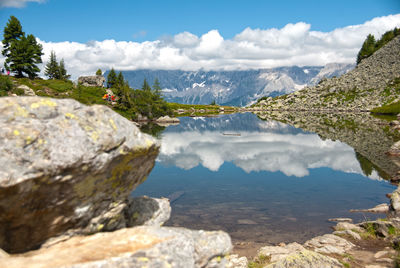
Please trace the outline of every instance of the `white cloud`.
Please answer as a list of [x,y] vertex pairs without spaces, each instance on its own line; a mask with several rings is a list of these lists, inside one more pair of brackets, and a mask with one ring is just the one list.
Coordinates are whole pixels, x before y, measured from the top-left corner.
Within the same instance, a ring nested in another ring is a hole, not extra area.
[[0,8],[11,7],[20,8],[25,7],[25,5],[29,2],[33,2],[42,3],[46,1],[44,0],[0,0]]
[[[247,28],[232,39],[225,40],[217,30],[212,30],[199,37],[189,32],[183,32],[171,37],[166,37],[161,40],[140,42],[107,40],[86,43],[68,42],[52,42],[40,41],[43,45],[45,54],[43,58],[44,62],[48,60],[51,50],[55,51],[58,58],[64,58],[67,69],[74,79],[81,75],[94,74],[98,68],[105,70],[112,67],[118,70],[151,69],[170,69],[197,70],[201,68],[208,70],[226,70],[267,68],[297,65],[301,66],[310,65],[324,65],[331,62],[350,63],[355,62],[356,55],[367,35],[371,33],[378,37],[386,31],[400,26],[400,14],[375,18],[362,24],[339,28],[329,32],[311,31],[311,25],[303,22],[288,24],[280,29],[255,29]],[[0,58],[0,63],[5,59]]]
[[[337,141],[323,140],[316,134],[286,134],[262,132],[247,132],[241,131],[241,136],[224,136],[218,131],[187,131],[183,132],[163,132],[161,150],[157,160],[163,164],[176,166],[185,169],[191,169],[199,165],[216,172],[224,162],[231,162],[247,172],[260,171],[269,171],[273,172],[280,171],[288,176],[304,177],[308,175],[310,169],[324,167],[349,173],[363,174],[360,165],[355,156],[354,150],[349,146]],[[373,179],[379,179],[378,175],[374,172]]]

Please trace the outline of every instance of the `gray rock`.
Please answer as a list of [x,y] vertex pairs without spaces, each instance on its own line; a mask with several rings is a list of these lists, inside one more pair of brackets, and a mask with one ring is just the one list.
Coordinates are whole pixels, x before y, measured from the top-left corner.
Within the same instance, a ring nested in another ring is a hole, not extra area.
[[85,86],[102,87],[105,82],[105,78],[104,77],[100,75],[95,75],[97,76],[80,76],[78,79],[78,83],[83,84],[81,85]]
[[376,235],[382,237],[388,237],[391,235],[390,230],[393,230],[400,227],[398,222],[394,221],[384,221],[378,220],[376,221],[368,221],[360,223],[360,226],[367,230],[368,230],[372,228]]
[[356,240],[360,240],[362,239],[360,235],[360,234],[357,233],[351,230],[344,230],[342,231],[336,231],[332,233],[335,235],[340,235],[349,236]]
[[155,121],[158,125],[165,126],[179,124],[180,122],[180,120],[179,119],[174,117],[172,118],[167,115],[162,117],[161,117],[155,120],[157,121]]
[[346,222],[351,223],[354,221],[350,218],[330,218],[332,219],[328,219],[328,221],[335,222]]
[[[21,252],[37,247],[50,237],[61,235],[71,229],[76,233],[85,232],[91,219],[104,215],[109,219],[113,217],[106,213],[114,210],[116,229],[119,224],[122,210],[131,191],[144,180],[153,167],[159,148],[159,143],[149,135],[142,134],[135,125],[105,106],[100,105],[86,106],[70,99],[55,99],[36,97],[23,97],[17,98],[5,97],[0,99],[0,160],[0,212],[0,247],[9,252]],[[105,226],[97,225],[99,231]],[[108,224],[113,225],[112,221]]]
[[17,87],[17,88],[25,90],[24,91],[24,95],[29,96],[36,96],[35,92],[29,87],[25,85],[20,85],[18,86]]
[[354,224],[346,222],[340,222],[335,226],[332,228],[337,231],[346,230],[352,230],[360,232],[363,231],[362,228]]
[[390,201],[390,211],[392,211],[396,213],[400,212],[400,191],[399,187],[391,194]]
[[312,238],[312,239],[307,241],[304,245],[305,247],[313,249],[316,252],[326,254],[343,254],[347,251],[354,247],[354,244],[353,244],[345,239],[333,234],[325,234],[325,235]]
[[385,203],[377,205],[373,208],[367,209],[353,209],[349,211],[351,212],[361,212],[378,213],[385,213],[389,212],[389,205]]
[[397,141],[399,142],[394,143],[388,151],[387,154],[393,156],[400,156],[400,141]]
[[151,226],[160,226],[164,224],[169,218],[171,213],[171,209],[169,201],[165,198],[157,199],[144,196],[145,197],[138,197],[129,199],[129,205],[126,211],[126,215],[132,215],[126,225],[130,227],[142,225]]
[[279,246],[266,246],[259,249],[257,253],[257,256],[263,255],[264,256],[269,257],[271,262],[275,262],[285,258],[289,255],[293,253],[299,252],[303,250],[305,250],[305,248],[299,244],[295,242],[287,245]]
[[278,262],[267,265],[266,268],[287,268],[291,267],[296,268],[300,267],[305,268],[316,268],[314,267],[323,268],[329,268],[344,267],[339,261],[335,259],[312,251],[306,250],[302,250],[302,251],[288,255],[287,257],[278,261]]
[[245,257],[240,257],[236,254],[231,254],[226,257],[227,261],[226,268],[247,268],[248,266],[248,259]]
[[[220,256],[220,260],[232,250],[231,240],[228,234],[218,231],[211,232],[186,230],[182,228],[141,226],[133,228],[123,229],[114,232],[98,233],[94,235],[85,237],[74,237],[49,247],[27,253],[0,259],[0,267],[16,268],[29,266],[38,267],[103,268],[134,267],[188,267],[205,267],[215,257]],[[226,261],[219,261],[214,267],[225,267]]]

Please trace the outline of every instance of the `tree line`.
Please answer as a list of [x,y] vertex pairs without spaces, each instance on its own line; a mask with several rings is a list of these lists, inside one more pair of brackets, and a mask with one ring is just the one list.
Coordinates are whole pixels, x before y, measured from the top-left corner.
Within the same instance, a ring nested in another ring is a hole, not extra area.
[[132,89],[120,71],[117,75],[113,67],[107,75],[107,87],[112,89],[112,90],[117,97],[117,108],[119,112],[133,114],[136,120],[139,114],[147,117],[151,119],[166,115],[172,115],[172,111],[165,100],[161,97],[161,85],[157,78],[155,80],[152,88],[145,78],[141,89]]
[[400,29],[398,28],[393,28],[395,29],[386,32],[382,35],[380,39],[376,41],[374,35],[370,34],[368,35],[363,44],[357,56],[357,65],[364,59],[369,57],[370,56],[376,51],[378,50],[394,38],[399,35],[400,35]]
[[[135,119],[140,115],[148,117],[150,119],[173,113],[161,95],[161,87],[157,78],[152,88],[145,79],[141,89],[132,89],[124,78],[121,72],[117,75],[113,67],[107,77],[107,87],[111,89],[116,96],[116,103],[112,108],[118,111],[128,118]],[[35,36],[31,34],[26,35],[23,31],[20,21],[15,17],[11,15],[4,29],[4,34],[2,55],[6,58],[4,65],[5,69],[14,73],[16,77],[20,78],[26,75],[31,79],[37,78],[40,69],[37,65],[43,62],[40,56],[44,55],[42,45],[37,42]],[[65,64],[64,59],[58,61],[55,52],[51,51],[49,60],[45,66],[44,73],[50,80],[64,80],[70,83]],[[0,91],[4,87],[4,91],[9,91],[13,84],[8,77],[0,77]],[[99,99],[104,93],[103,87],[99,92]],[[100,69],[96,71],[96,75],[103,75]],[[84,87],[77,85],[78,91],[81,92]]]

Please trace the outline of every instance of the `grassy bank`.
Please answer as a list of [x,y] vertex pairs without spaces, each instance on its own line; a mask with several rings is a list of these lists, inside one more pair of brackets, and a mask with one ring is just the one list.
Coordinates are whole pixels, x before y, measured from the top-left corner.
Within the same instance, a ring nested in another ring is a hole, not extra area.
[[370,112],[377,114],[378,114],[396,115],[400,113],[400,101],[388,105],[384,105],[380,107],[375,108]]

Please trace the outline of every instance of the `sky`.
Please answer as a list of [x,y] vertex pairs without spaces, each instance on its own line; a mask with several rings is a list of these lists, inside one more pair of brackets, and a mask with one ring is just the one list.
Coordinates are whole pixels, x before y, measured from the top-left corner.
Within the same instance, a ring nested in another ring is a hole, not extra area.
[[[59,59],[64,58],[68,72],[75,78],[80,75],[92,74],[99,68],[104,70],[112,68],[119,70],[147,69],[220,70],[253,69],[295,65],[324,65],[331,62],[353,63],[363,41],[370,32],[378,37],[386,31],[400,25],[400,0],[338,0],[334,1],[298,0],[282,0],[278,1],[262,0],[118,0],[111,1],[97,0],[0,0],[0,27],[4,28],[10,16],[14,15],[19,19],[25,32],[36,36],[44,49],[43,62],[48,61],[50,53],[53,49]],[[5,58],[0,58],[1,65]]]

